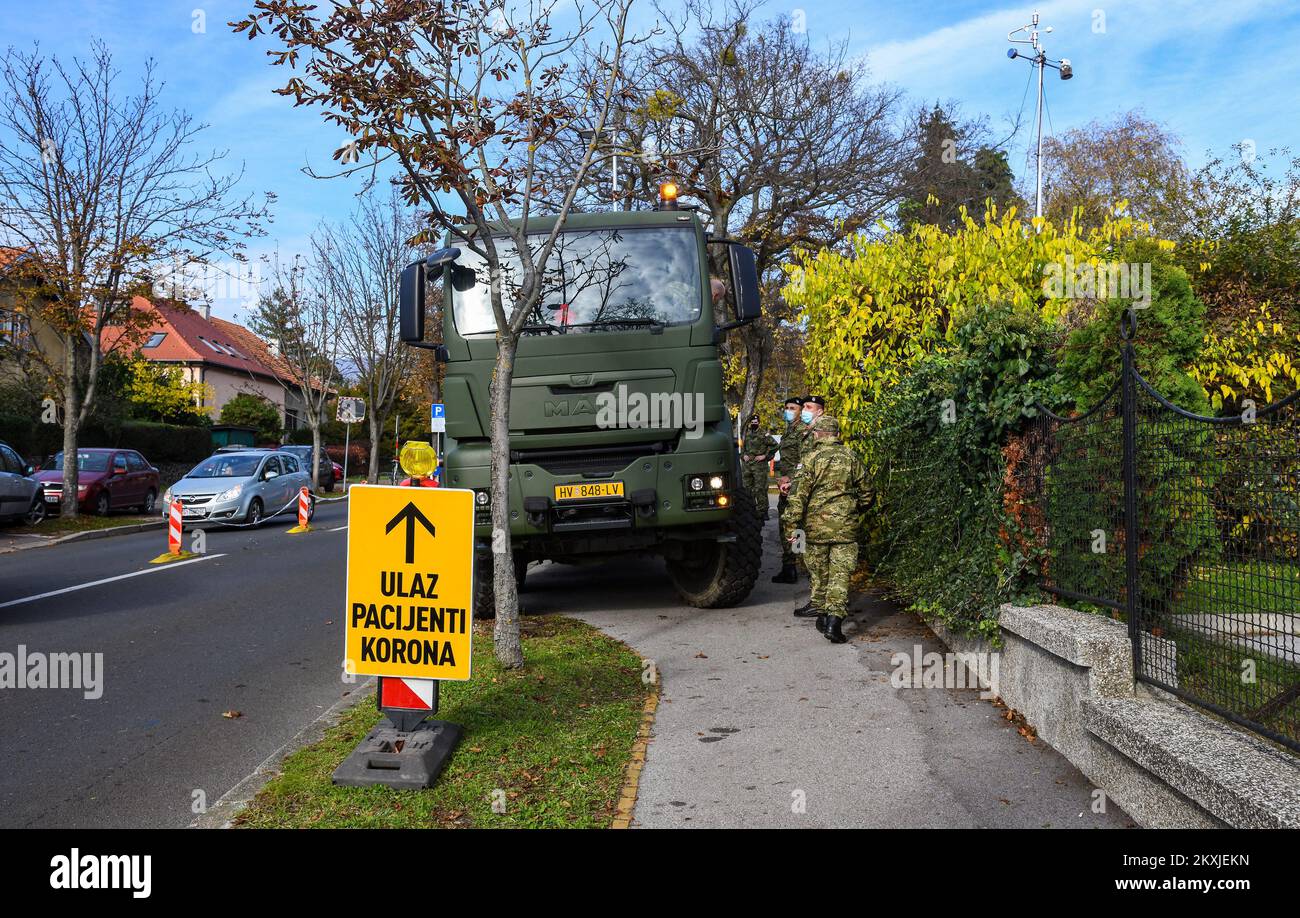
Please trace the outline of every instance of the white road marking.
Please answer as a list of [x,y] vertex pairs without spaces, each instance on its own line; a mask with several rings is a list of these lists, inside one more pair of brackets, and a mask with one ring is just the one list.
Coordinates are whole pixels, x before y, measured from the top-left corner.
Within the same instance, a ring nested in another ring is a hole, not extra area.
[[338,527],[327,530],[329,532],[336,532],[345,530],[349,527],[346,525]]
[[193,559],[175,562],[81,584],[5,602],[0,604],[1,609],[39,600],[130,578],[177,568],[204,561],[224,557],[224,553],[207,555]]

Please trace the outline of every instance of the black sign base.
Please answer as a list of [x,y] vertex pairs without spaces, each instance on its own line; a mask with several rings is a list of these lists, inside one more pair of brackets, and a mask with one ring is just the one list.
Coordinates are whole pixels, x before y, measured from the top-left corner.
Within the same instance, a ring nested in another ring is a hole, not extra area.
[[429,720],[419,723],[413,730],[400,730],[387,720],[375,727],[333,773],[333,784],[345,786],[361,786],[382,785],[398,788],[427,788],[433,786],[461,737],[462,729],[460,725],[443,721]]

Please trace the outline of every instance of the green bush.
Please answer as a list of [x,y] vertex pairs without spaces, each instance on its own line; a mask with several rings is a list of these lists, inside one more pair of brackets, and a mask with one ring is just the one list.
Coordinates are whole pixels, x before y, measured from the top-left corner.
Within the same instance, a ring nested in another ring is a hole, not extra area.
[[996,613],[1000,604],[1032,587],[1037,570],[1031,560],[1004,536],[1015,524],[1004,511],[1002,447],[1007,437],[1037,415],[1036,401],[1049,398],[1053,388],[1052,349],[1057,337],[1039,318],[999,305],[980,310],[955,330],[953,347],[919,362],[871,408],[866,424],[873,432],[867,445],[879,501],[867,555],[901,595],[926,614],[936,616],[954,630],[996,637]]
[[[1148,239],[1127,245],[1116,257],[1121,262],[1151,265],[1151,302],[1149,308],[1135,310],[1137,321],[1133,344],[1137,368],[1146,380],[1169,400],[1190,411],[1206,414],[1210,408],[1202,389],[1189,372],[1200,354],[1204,335],[1205,307],[1193,292],[1187,273]],[[1121,368],[1120,318],[1132,303],[1127,299],[1101,300],[1089,321],[1069,335],[1060,354],[1060,399],[1082,410],[1092,407],[1117,383]]]
[[211,429],[205,425],[184,426],[140,421],[129,421],[122,424],[114,441],[111,445],[134,449],[155,465],[161,462],[196,463],[212,453]]
[[[1192,567],[1218,558],[1219,544],[1211,498],[1217,464],[1214,460],[1214,433],[1211,426],[1180,418],[1139,388],[1137,393],[1139,514],[1144,526],[1139,547],[1141,562],[1141,600],[1144,607],[1157,613],[1166,611],[1184,587]],[[1210,406],[1202,388],[1188,372],[1199,356],[1204,332],[1204,307],[1192,290],[1186,272],[1148,240],[1126,246],[1119,259],[1132,263],[1150,263],[1152,274],[1151,306],[1136,312],[1136,331],[1133,341],[1136,366],[1144,378],[1169,401],[1195,414],[1209,414]],[[1070,334],[1061,355],[1058,395],[1083,412],[1095,406],[1118,381],[1121,368],[1120,318],[1130,302],[1117,299],[1100,302],[1090,321]],[[1123,507],[1122,474],[1096,479],[1092,493],[1079,496],[1099,506]],[[1114,568],[1117,563],[1114,556],[1097,556],[1098,568]],[[1109,447],[1117,453],[1122,449],[1118,422],[1112,425],[1115,436]],[[1117,573],[1108,569],[1104,582],[1114,582]]]
[[235,396],[223,406],[220,421],[223,425],[250,427],[257,431],[258,442],[279,442],[283,429],[283,423],[279,410],[267,399],[259,395],[245,392]]

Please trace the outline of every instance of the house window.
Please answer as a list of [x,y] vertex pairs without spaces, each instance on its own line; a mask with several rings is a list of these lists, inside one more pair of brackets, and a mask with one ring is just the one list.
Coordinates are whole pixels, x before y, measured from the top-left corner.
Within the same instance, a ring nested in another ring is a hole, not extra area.
[[30,327],[28,317],[20,313],[6,310],[0,310],[0,347],[9,346],[20,348],[25,348],[29,345]]
[[166,332],[154,332],[142,346],[143,348],[150,349],[158,347],[166,337]]
[[299,429],[299,418],[296,409],[285,408],[285,422],[286,430],[293,431]]

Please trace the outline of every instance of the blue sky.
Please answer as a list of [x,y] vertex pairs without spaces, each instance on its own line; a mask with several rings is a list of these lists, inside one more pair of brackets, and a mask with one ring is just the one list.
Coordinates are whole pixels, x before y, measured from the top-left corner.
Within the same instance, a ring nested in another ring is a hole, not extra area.
[[[1039,5],[1044,23],[1056,30],[1044,39],[1049,56],[1071,58],[1076,78],[1064,84],[1049,72],[1050,130],[1061,131],[1138,107],[1182,137],[1192,165],[1203,163],[1207,150],[1224,153],[1243,140],[1253,140],[1261,156],[1274,147],[1300,148],[1300,4],[1278,0],[1061,0]],[[279,195],[269,239],[257,241],[258,251],[300,252],[317,220],[347,215],[358,180],[320,181],[301,174],[308,161],[326,170],[331,152],[348,138],[324,124],[315,110],[297,109],[270,91],[284,81],[283,70],[266,64],[266,43],[234,35],[225,23],[246,14],[252,0],[43,0],[39,3],[0,0],[5,44],[26,47],[38,40],[44,52],[65,57],[86,54],[94,37],[107,41],[127,83],[150,56],[167,85],[166,99],[211,126],[203,135],[206,145],[229,150],[229,164],[245,170],[244,187]],[[876,79],[897,85],[918,103],[957,100],[966,115],[987,114],[992,133],[1003,137],[1021,105],[1030,67],[1006,58],[1006,32],[1028,22],[1034,5],[974,0],[865,2],[861,0],[801,0],[765,4],[759,18],[801,12],[813,43],[846,40],[853,54],[865,56]],[[1010,158],[1019,176],[1028,170],[1025,147],[1030,135],[1027,109],[1025,126]],[[214,305],[218,314],[242,318],[239,300],[221,296]],[[640,0],[642,24],[654,18],[650,0]],[[196,11],[201,11],[204,31],[196,31]]]

